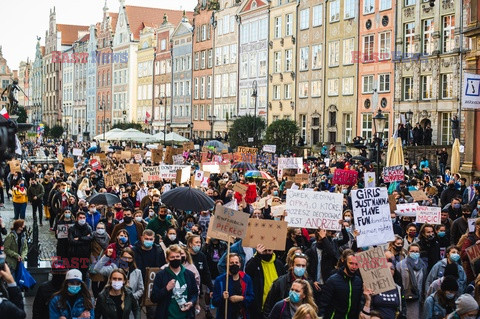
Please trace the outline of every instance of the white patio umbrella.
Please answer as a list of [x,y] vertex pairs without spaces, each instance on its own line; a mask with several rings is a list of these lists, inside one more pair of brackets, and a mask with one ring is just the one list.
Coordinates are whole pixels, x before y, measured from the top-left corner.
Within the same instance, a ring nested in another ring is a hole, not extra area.
[[153,142],[155,141],[155,138],[151,135],[142,132],[132,128],[126,130],[120,135],[119,135],[117,140],[122,141],[129,141],[142,143]]
[[173,132],[166,134],[166,141],[171,142],[187,142],[190,140],[174,132]]
[[163,132],[159,132],[159,133],[153,135],[154,139],[155,138],[157,142],[163,142],[164,138],[164,134]]
[[105,136],[105,140],[110,140],[113,138],[115,138],[124,132],[125,131],[119,128],[115,128],[107,132],[98,135],[93,138],[96,140],[104,140],[104,136]]

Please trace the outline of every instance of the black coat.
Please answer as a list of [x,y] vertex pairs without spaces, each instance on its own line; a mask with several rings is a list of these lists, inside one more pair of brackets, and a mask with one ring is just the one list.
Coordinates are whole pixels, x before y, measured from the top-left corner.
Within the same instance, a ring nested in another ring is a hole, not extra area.
[[201,284],[205,285],[210,289],[208,290],[213,291],[213,287],[212,282],[211,275],[207,258],[205,254],[200,251],[196,254],[191,254],[191,255],[193,262],[199,273],[201,281]]
[[[23,296],[19,287],[15,286],[16,287],[8,287],[7,290],[8,294],[8,298],[3,300],[0,304],[0,313],[2,318],[21,319],[26,318],[26,313],[24,310]],[[1,297],[6,297],[5,295]]]
[[[109,292],[110,289],[104,289],[99,295],[95,307],[95,318],[114,319],[118,319],[117,312],[115,302],[111,298]],[[135,319],[140,319],[140,309],[139,305],[137,301],[133,295],[132,290],[128,287],[126,287],[125,292],[123,304],[124,305],[122,319],[128,319],[131,313],[133,314]]]
[[438,240],[435,238],[429,241],[422,237],[419,241],[418,243],[420,247],[420,256],[424,262],[428,265],[427,272],[431,272],[430,271],[435,264],[441,259],[440,256],[440,246]]
[[61,281],[59,285],[55,285],[53,281],[48,281],[43,283],[39,286],[34,300],[33,307],[33,315],[32,319],[40,319],[49,318],[49,303],[54,293],[60,290],[62,282]]
[[141,270],[143,279],[145,279],[146,273],[146,267],[160,267],[167,263],[166,261],[164,252],[160,246],[155,243],[150,250],[146,250],[142,249],[142,242],[138,241],[133,248],[135,255],[135,261],[137,268]]
[[[73,257],[88,258],[90,257],[91,249],[91,241],[93,240],[92,231],[91,227],[87,224],[80,226],[77,221],[74,226],[70,227],[68,231],[68,235],[69,245],[68,249],[69,257]],[[75,240],[76,237],[79,240]]]

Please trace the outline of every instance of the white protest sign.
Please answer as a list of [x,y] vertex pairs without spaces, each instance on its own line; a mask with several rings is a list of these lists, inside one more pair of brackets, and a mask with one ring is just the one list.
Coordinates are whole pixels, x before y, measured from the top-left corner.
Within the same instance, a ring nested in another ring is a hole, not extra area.
[[419,203],[408,203],[404,204],[397,204],[396,206],[397,210],[394,212],[399,216],[412,217],[416,217],[416,210],[419,205],[417,204]]
[[375,172],[365,172],[364,175],[364,188],[373,188],[377,185],[376,184]]
[[245,237],[248,225],[249,214],[240,211],[236,211],[217,204],[215,211],[215,219],[214,224],[212,228],[213,231],[223,233],[229,236],[237,238],[243,238]]
[[276,145],[264,145],[262,151],[265,152],[272,153],[276,153]]
[[468,224],[469,232],[474,232],[475,230],[475,226],[476,218],[469,218],[468,220]]
[[290,157],[292,158],[278,158],[278,166],[277,175],[280,179],[283,175],[283,170],[286,169],[296,169],[298,174],[302,173],[303,167],[303,158],[299,157],[294,157],[296,158]]
[[367,189],[352,190],[352,203],[356,229],[360,233],[357,237],[357,243],[358,247],[367,247],[367,246],[384,244],[394,239],[393,227],[390,215],[390,208],[388,200],[388,192],[387,188],[365,188]]
[[141,169],[142,169],[142,173],[143,181],[147,182],[154,181],[159,181],[161,180],[160,175],[160,166],[142,166]]
[[173,163],[175,165],[182,165],[184,161],[183,155],[182,154],[172,155]]
[[197,170],[195,173],[195,181],[202,181],[204,176],[204,172],[202,171]]
[[442,208],[438,207],[418,206],[416,209],[416,223],[420,223],[424,224],[425,223],[432,224],[436,225],[441,224],[441,209]]
[[176,176],[177,170],[182,170],[187,167],[188,168],[190,169],[190,166],[182,165],[160,165],[160,179],[176,179]]
[[83,153],[82,149],[78,148],[73,148],[72,152],[73,156],[82,156]]
[[73,223],[71,224],[61,224],[57,225],[57,239],[64,239],[68,238],[68,229],[74,225]]
[[215,173],[219,174],[220,172],[220,167],[218,163],[214,162],[209,162],[211,163],[203,163],[202,166],[203,171],[206,171],[212,173],[212,174]]
[[287,194],[286,205],[287,215],[286,219],[289,227],[296,227],[313,229],[340,230],[341,226],[338,221],[342,219],[343,205],[343,195],[339,193],[319,192],[309,192],[298,190],[288,189]]
[[329,167],[330,162],[330,158],[325,158],[324,160],[326,168],[327,167]]

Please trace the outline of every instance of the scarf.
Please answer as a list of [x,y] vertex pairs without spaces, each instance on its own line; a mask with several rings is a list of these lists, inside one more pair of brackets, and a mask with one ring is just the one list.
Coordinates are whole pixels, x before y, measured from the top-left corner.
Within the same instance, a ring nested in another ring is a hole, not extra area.
[[274,253],[270,261],[261,260],[261,264],[264,276],[264,288],[262,302],[262,306],[264,305],[267,296],[273,283],[278,277],[277,271],[275,266],[275,262],[276,256]]
[[408,268],[409,274],[409,278],[411,286],[411,291],[418,296],[419,296],[419,291],[418,284],[416,280],[415,271],[419,271],[426,268],[426,266],[423,261],[419,258],[416,263],[412,258],[408,257],[406,259],[406,263]]
[[110,238],[107,232],[106,232],[102,235],[99,234],[95,231],[93,231],[93,237],[96,242],[105,250],[108,246],[109,244]]

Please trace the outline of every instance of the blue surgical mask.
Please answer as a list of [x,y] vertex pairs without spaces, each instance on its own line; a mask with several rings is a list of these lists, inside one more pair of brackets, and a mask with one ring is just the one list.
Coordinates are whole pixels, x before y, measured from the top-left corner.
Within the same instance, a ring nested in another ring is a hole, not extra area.
[[273,194],[274,196],[278,196],[278,191],[274,191]]
[[446,298],[452,300],[450,299],[454,299],[455,295],[455,293],[445,293]]
[[151,240],[144,240],[144,241],[143,243],[146,248],[149,248],[153,246],[153,241]]
[[201,247],[202,246],[193,246],[192,249],[194,253],[198,253],[200,251]]
[[454,204],[453,207],[455,209],[460,209],[461,205],[459,204]]
[[304,274],[306,269],[303,267],[294,267],[294,272],[295,276],[299,277],[303,277]]
[[450,254],[450,260],[454,262],[458,262],[460,259],[460,255],[457,253],[454,253]]
[[409,253],[409,256],[414,260],[418,260],[420,257],[420,253],[416,252],[413,252]]
[[190,230],[194,225],[194,223],[192,222],[187,222],[187,226]]
[[342,195],[343,193],[344,195],[348,194],[348,189],[343,189],[342,191]]
[[345,229],[347,232],[351,232],[351,227],[345,227]]
[[438,234],[438,237],[442,238],[446,236],[446,232],[442,231],[440,232],[438,232],[437,236]]
[[396,222],[396,218],[391,218],[393,224],[394,223]]
[[129,238],[123,237],[119,237],[120,242],[124,244],[127,243],[128,239]]
[[291,290],[289,293],[289,297],[291,302],[293,303],[297,303],[300,302],[300,297],[299,293],[296,292]]
[[68,288],[68,292],[74,295],[78,294],[79,293],[81,289],[81,285],[69,285]]
[[477,205],[477,210],[480,210],[480,205]]

